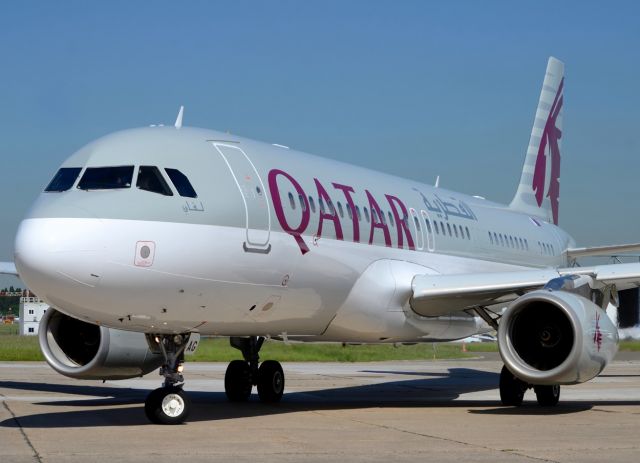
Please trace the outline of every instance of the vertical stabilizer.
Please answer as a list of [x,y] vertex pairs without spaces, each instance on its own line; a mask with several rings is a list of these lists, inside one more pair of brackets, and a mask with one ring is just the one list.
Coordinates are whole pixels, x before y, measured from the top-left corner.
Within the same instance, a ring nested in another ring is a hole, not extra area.
[[550,56],[548,62],[521,177],[517,191],[510,205],[511,208],[543,219],[558,225],[558,220],[560,185],[560,165],[561,161],[560,144],[562,133],[562,118],[564,83],[564,63]]

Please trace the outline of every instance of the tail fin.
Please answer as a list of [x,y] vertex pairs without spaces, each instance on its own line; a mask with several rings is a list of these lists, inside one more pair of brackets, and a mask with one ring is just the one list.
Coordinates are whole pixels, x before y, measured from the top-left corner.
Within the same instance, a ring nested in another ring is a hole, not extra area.
[[562,116],[564,81],[564,63],[550,56],[547,67],[521,177],[517,191],[510,205],[511,208],[543,219],[558,225],[559,194],[560,182],[560,140],[562,136]]

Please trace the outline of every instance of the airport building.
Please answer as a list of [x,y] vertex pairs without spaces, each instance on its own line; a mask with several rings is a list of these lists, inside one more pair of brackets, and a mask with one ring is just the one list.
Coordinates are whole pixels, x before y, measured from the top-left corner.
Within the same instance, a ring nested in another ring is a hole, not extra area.
[[48,304],[43,301],[29,291],[25,291],[20,299],[19,309],[20,329],[20,335],[37,335],[40,322],[46,311],[49,307]]

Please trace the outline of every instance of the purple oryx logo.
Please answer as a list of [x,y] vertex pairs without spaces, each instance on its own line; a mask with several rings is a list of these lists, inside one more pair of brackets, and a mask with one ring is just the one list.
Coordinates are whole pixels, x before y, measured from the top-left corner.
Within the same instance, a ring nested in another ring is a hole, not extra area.
[[542,206],[546,181],[547,161],[546,147],[549,146],[551,161],[550,181],[548,191],[546,196],[550,199],[554,224],[558,225],[559,189],[560,165],[561,157],[558,142],[562,135],[561,130],[556,127],[556,120],[561,110],[563,102],[563,89],[564,77],[561,81],[543,131],[536,160],[532,186],[534,191],[538,206]]

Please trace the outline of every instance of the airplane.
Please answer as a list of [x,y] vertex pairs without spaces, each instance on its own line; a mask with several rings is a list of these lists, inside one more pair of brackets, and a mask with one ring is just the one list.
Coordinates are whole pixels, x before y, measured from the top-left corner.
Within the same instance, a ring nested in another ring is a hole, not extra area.
[[451,341],[497,329],[499,349],[504,364],[498,385],[503,405],[520,406],[526,390],[533,388],[540,406],[553,406],[559,402],[560,386],[585,382],[597,376],[616,355],[619,333],[603,309],[617,300],[617,291],[640,286],[640,264],[576,266],[578,257],[640,250],[640,243],[579,249],[570,235],[558,226],[564,77],[564,64],[552,56],[548,62],[519,185],[509,205],[299,152],[282,145],[259,142],[226,133],[183,126],[183,107],[174,125],[123,130],[91,142],[64,161],[20,225],[16,235],[14,262],[1,265],[2,272],[17,275],[50,306],[40,325],[39,342],[47,362],[60,374],[79,379],[122,379],[141,376],[159,368],[164,384],[145,399],[145,414],[153,423],[174,424],[185,422],[191,407],[183,374],[185,357],[196,349],[201,336],[226,336],[242,357],[229,363],[225,376],[225,391],[229,401],[247,402],[255,385],[261,402],[276,403],[284,396],[285,376],[279,361],[259,359],[264,340],[361,343],[406,343]]

